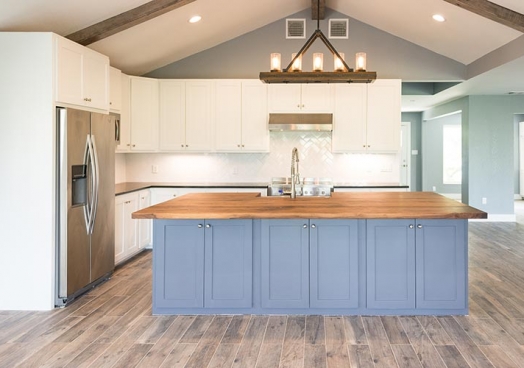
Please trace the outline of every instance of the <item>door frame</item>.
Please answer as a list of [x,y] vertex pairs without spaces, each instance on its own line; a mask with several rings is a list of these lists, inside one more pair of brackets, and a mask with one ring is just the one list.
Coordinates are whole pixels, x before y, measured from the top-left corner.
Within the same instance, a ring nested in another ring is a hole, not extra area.
[[[401,142],[404,143],[404,138],[406,138],[407,145],[406,150],[407,148],[407,185],[409,186],[408,191],[413,191],[411,183],[411,127],[411,122],[407,121],[408,122],[401,122]],[[402,151],[405,147],[401,145],[401,149],[399,161],[399,172],[401,171],[402,159]],[[404,126],[407,128],[407,137],[403,137],[402,130]],[[401,175],[400,178],[402,180]]]

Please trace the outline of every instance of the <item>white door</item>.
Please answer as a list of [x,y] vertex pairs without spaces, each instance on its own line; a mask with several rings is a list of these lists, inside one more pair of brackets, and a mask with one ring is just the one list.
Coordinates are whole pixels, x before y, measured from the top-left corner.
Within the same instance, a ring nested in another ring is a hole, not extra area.
[[[151,245],[151,236],[152,220],[145,219],[138,220],[138,244],[139,250],[147,246]],[[139,199],[139,210],[150,206],[150,201],[151,199],[150,192],[147,188],[147,190],[143,190],[138,193]]]
[[401,145],[400,173],[401,185],[406,185],[410,186],[410,190],[412,190],[410,183],[411,161],[411,154],[410,156],[411,148],[411,141],[410,122],[402,122],[401,125],[401,139],[400,137]]
[[304,112],[316,112],[321,113],[323,112],[328,113],[333,111],[333,93],[334,89],[332,84],[302,84],[301,99],[301,105],[300,109]]
[[158,81],[154,79],[135,77],[131,77],[131,151],[155,151],[158,147]]
[[109,109],[109,60],[101,55],[89,52],[85,52],[83,59],[83,73],[84,95],[87,100],[86,106],[107,110]]
[[263,83],[259,81],[242,81],[242,150],[254,152],[269,152],[269,135],[268,124],[267,101],[267,86]]
[[212,113],[213,105],[212,101],[213,91],[213,82],[193,80],[186,82],[186,146],[186,150],[195,151],[209,151],[213,149],[212,136],[213,138],[212,125]]
[[185,149],[186,139],[186,130],[185,89],[185,82],[179,81],[159,81],[159,128],[160,132],[159,139],[159,147],[160,151],[180,151]]
[[220,81],[216,82],[216,104],[215,113],[216,135],[216,151],[240,151],[242,143],[241,131],[242,117],[242,90],[241,81],[237,80],[228,80],[226,81]]

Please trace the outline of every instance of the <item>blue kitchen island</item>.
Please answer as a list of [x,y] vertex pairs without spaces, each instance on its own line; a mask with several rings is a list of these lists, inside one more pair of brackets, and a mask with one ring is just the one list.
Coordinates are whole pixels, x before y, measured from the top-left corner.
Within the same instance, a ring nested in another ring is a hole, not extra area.
[[412,192],[378,193],[335,193],[330,197],[305,198],[262,197],[257,193],[214,193],[190,194],[135,212],[132,217],[154,219],[153,271],[153,314],[233,314],[412,315],[429,314],[433,315],[468,314],[467,263],[469,218],[487,218],[486,213],[434,193]]

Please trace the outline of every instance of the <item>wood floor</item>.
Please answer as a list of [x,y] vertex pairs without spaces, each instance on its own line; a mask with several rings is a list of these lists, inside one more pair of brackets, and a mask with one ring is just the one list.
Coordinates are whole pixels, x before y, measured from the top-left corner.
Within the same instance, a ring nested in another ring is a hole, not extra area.
[[470,223],[470,316],[378,317],[356,316],[347,317],[291,316],[151,316],[151,254],[147,252],[116,271],[113,278],[66,308],[48,312],[0,311],[0,367],[192,367],[196,368],[215,367],[261,368],[270,367],[377,367],[524,367],[524,225],[519,223]]

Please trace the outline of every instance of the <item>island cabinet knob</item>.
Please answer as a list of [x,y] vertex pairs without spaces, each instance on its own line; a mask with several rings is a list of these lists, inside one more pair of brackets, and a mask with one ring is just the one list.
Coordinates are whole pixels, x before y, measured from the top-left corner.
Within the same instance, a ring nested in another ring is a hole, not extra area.
[[305,225],[304,223],[303,228],[307,228],[308,227],[306,223]]
[[409,226],[410,229],[413,229],[414,227],[413,223],[412,225],[411,223]]
[[423,228],[424,227],[420,224],[418,224],[417,227],[419,229]]
[[210,228],[212,226],[210,224],[206,224],[206,228]]
[[202,228],[204,226],[202,224],[198,224],[197,226],[198,228]]
[[316,226],[317,225],[313,224],[312,223],[311,228],[316,228]]

